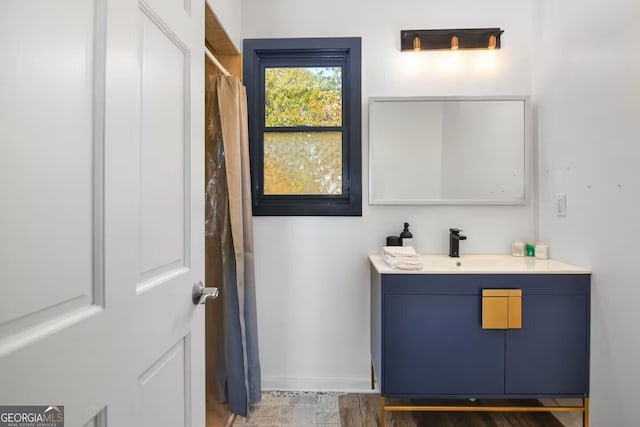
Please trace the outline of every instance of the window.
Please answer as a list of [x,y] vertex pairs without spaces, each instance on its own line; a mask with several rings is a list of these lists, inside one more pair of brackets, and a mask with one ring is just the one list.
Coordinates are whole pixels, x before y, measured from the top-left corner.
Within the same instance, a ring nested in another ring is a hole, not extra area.
[[361,216],[361,38],[326,38],[322,39],[250,39],[244,41],[244,78],[247,89],[253,215],[324,215]]

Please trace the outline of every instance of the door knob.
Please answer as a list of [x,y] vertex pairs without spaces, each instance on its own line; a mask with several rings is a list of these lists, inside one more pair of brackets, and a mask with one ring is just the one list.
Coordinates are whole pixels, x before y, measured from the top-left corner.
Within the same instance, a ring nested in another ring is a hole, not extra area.
[[213,299],[217,298],[219,293],[217,287],[205,287],[201,281],[194,282],[192,293],[192,300],[195,305],[203,304],[209,299],[213,300]]

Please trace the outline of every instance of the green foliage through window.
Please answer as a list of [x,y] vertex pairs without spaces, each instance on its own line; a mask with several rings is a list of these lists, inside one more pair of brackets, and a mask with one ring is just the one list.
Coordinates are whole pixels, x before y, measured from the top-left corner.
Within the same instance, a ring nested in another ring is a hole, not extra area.
[[265,68],[265,127],[324,126],[342,126],[342,67],[319,67],[297,68]]
[[342,194],[342,132],[269,132],[264,134],[264,194]]
[[[342,122],[342,67],[291,67],[281,68],[271,67],[265,69],[265,128],[292,128],[286,132],[264,132],[264,194],[275,195],[337,195],[342,193],[342,133],[340,129]],[[338,131],[318,130],[312,129],[319,127],[334,127]],[[301,127],[310,128],[308,132],[300,132]]]

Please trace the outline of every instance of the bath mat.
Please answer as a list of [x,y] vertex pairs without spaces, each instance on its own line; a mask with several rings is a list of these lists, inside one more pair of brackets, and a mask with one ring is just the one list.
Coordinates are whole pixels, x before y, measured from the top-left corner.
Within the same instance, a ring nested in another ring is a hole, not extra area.
[[250,415],[247,419],[240,417],[236,418],[234,426],[251,427],[340,427],[338,397],[345,393],[331,392],[278,391],[271,391],[262,393],[262,400],[251,407]]

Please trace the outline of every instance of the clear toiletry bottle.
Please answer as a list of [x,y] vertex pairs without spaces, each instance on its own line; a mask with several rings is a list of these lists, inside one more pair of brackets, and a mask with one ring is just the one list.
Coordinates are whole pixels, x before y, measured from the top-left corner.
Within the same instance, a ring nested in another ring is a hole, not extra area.
[[413,246],[413,238],[412,234],[408,229],[410,224],[406,222],[404,224],[404,230],[401,232],[400,237],[401,242],[402,246]]

